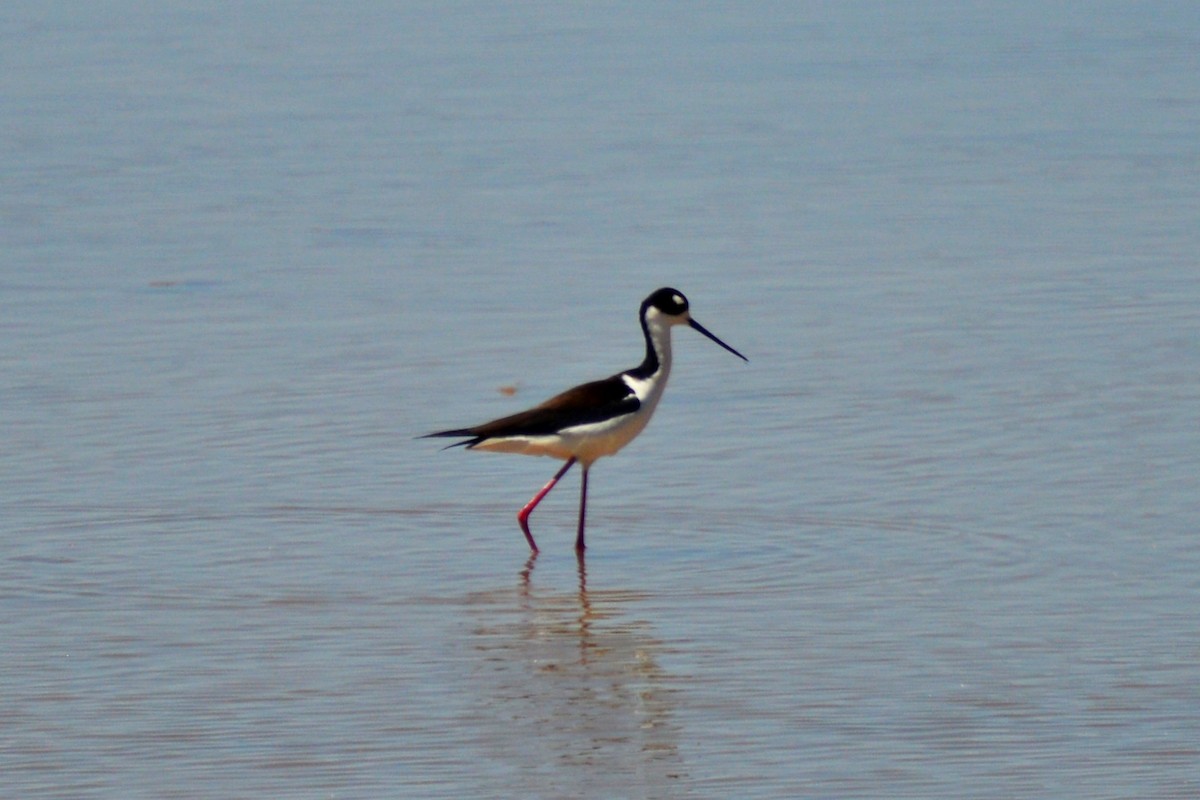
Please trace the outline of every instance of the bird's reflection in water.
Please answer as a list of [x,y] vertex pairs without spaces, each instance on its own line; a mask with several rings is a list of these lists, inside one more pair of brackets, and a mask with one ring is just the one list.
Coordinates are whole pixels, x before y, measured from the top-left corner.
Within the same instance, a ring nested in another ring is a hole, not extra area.
[[678,728],[672,720],[673,689],[656,656],[663,644],[652,636],[647,622],[626,618],[624,608],[647,597],[627,590],[588,590],[584,557],[578,557],[578,589],[566,592],[541,587],[531,580],[537,556],[527,561],[516,589],[473,596],[471,604],[481,619],[474,631],[480,696],[487,699],[472,722],[489,740],[486,749],[515,772],[513,790],[569,796],[625,796],[633,793],[668,797],[683,791],[683,766],[678,747]]

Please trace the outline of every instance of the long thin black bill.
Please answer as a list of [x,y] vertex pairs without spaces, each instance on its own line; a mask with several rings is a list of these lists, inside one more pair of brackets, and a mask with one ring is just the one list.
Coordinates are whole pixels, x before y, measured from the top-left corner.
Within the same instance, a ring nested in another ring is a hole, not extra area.
[[689,318],[688,323],[691,327],[728,351],[742,359],[744,361],[748,362],[747,358],[735,349],[725,343],[693,319]]

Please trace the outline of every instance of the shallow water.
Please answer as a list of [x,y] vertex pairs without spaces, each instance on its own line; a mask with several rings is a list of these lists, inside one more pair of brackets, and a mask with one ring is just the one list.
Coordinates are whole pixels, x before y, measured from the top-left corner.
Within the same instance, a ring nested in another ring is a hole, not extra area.
[[[720,7],[521,10],[467,4],[412,11],[182,11],[110,6],[102,15],[17,5],[0,15],[4,49],[0,291],[0,487],[0,773],[12,797],[1139,797],[1200,795],[1199,493],[1200,295],[1196,129],[1200,128],[1200,19],[1181,7],[1148,15],[1114,4],[1081,19],[1066,5],[942,14],[765,5],[753,15]],[[415,435],[502,415],[640,360],[636,304],[661,284],[683,289],[700,321],[751,359],[747,365],[688,331],[676,332],[676,371],[656,418],[635,444],[592,470],[587,562],[571,553],[579,480],[573,472],[532,517],[543,555],[531,562],[513,514],[555,471],[554,461],[448,451]]]

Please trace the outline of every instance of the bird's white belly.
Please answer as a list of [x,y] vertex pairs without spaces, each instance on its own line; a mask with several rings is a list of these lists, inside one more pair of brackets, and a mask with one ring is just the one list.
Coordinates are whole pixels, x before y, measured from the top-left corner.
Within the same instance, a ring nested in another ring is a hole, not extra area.
[[615,454],[639,434],[646,427],[651,414],[644,411],[640,413],[633,413],[602,422],[565,429],[562,433],[564,441],[572,450],[573,454],[586,465],[601,457]]
[[480,450],[554,457],[562,459],[576,458],[584,464],[589,465],[600,457],[613,455],[626,445],[643,430],[651,414],[644,412],[623,415],[609,420],[570,427],[551,435],[535,436],[518,436],[485,440],[472,448]]

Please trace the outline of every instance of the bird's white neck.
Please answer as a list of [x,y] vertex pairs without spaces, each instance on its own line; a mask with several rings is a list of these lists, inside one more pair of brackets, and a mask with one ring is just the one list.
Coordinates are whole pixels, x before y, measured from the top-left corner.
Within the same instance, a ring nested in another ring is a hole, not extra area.
[[651,308],[641,318],[646,347],[646,354],[642,364],[629,372],[639,379],[664,382],[669,374],[672,362],[671,333],[671,322],[655,309]]
[[646,346],[646,356],[639,366],[624,373],[622,378],[640,401],[643,413],[639,415],[638,431],[645,425],[665,390],[672,363],[671,334],[671,323],[655,310],[651,309],[650,313],[643,315],[642,323]]

